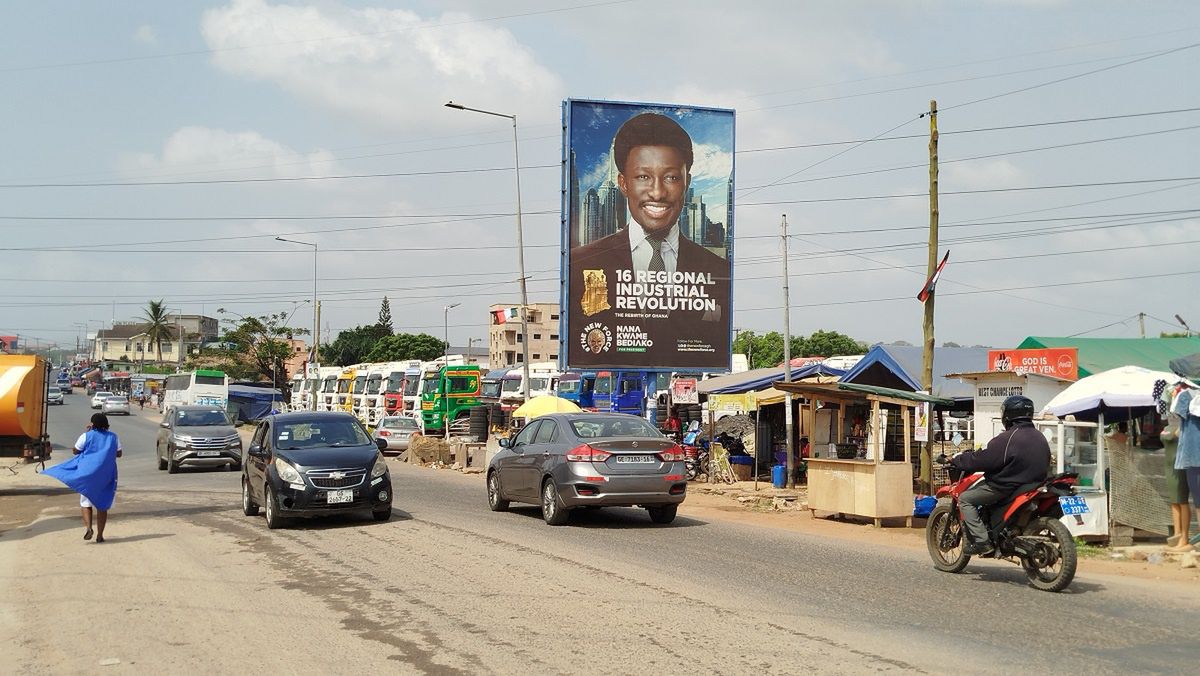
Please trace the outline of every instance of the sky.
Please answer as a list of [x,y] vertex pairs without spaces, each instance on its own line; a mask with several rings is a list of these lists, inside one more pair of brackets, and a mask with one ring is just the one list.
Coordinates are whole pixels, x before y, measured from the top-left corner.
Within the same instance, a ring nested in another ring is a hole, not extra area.
[[792,334],[834,329],[864,342],[920,341],[929,227],[929,101],[938,101],[940,255],[951,251],[936,299],[936,341],[1011,348],[1027,336],[1133,337],[1181,330],[1176,315],[1200,329],[1200,4],[1186,1],[1026,0],[801,1],[797,0],[455,0],[444,2],[226,0],[222,2],[132,0],[120,3],[52,2],[0,4],[0,284],[0,333],[65,347],[98,328],[139,317],[150,298],[191,315],[288,313],[297,327],[312,327],[313,247],[276,241],[278,236],[316,244],[323,341],[340,330],[374,322],[386,294],[397,331],[447,333],[453,345],[487,339],[488,305],[518,303],[512,125],[508,119],[445,108],[446,101],[517,116],[526,268],[531,302],[557,302],[562,100],[584,98],[728,108],[736,110],[734,328],[759,332],[783,329],[781,222],[787,215]]

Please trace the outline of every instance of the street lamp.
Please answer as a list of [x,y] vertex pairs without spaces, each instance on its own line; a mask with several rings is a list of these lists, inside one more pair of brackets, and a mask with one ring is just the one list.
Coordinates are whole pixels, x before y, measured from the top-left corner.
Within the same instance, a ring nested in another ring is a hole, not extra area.
[[512,123],[514,146],[514,169],[516,176],[516,214],[519,278],[521,297],[521,319],[522,341],[523,376],[521,390],[522,400],[528,400],[530,378],[529,367],[529,338],[527,317],[528,303],[523,246],[523,233],[519,165],[519,148],[517,132],[517,115],[507,114],[469,107],[449,101],[444,106],[450,108],[510,119]]
[[[442,393],[444,438],[448,442],[450,434],[449,407],[449,393],[447,385],[449,379],[443,378],[441,383],[444,390]],[[461,303],[454,303],[444,307],[444,367],[448,367],[449,354],[448,327],[448,313],[450,309],[458,307]]]
[[[318,248],[316,243],[307,242],[289,239],[278,236],[274,238],[278,241],[304,245],[313,247],[313,295],[312,299],[313,309],[313,325],[312,334],[313,338],[312,355],[312,362],[319,362],[319,309],[317,297],[318,274],[317,270]],[[313,385],[310,400],[310,410],[316,410],[317,390],[317,378],[311,378]]]

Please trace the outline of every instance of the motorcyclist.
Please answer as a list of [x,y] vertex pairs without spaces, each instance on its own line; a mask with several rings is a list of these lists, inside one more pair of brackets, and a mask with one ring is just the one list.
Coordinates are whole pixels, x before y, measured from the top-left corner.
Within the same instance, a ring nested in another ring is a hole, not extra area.
[[958,501],[967,539],[965,550],[967,554],[986,556],[994,551],[987,528],[979,514],[978,508],[1006,501],[1022,485],[1043,481],[1047,478],[1051,457],[1049,446],[1045,438],[1033,425],[1034,407],[1032,400],[1025,396],[1015,395],[1005,399],[1001,407],[1001,417],[1005,431],[991,440],[982,451],[958,453],[949,461],[954,467],[967,473],[984,472],[984,480],[962,493]]

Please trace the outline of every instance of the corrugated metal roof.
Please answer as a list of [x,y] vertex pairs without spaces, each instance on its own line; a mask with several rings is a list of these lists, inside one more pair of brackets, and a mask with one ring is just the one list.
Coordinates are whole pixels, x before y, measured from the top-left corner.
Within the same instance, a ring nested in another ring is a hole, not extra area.
[[1131,365],[1159,371],[1169,370],[1171,361],[1200,352],[1200,337],[1146,338],[1082,338],[1074,337],[1064,338],[1029,336],[1016,349],[1059,348],[1078,348],[1079,377],[1081,378],[1123,366]]
[[[923,361],[923,348],[914,346],[877,345],[842,378],[841,382],[884,387],[915,392],[921,390],[921,376]],[[975,391],[974,384],[946,378],[944,374],[985,371],[987,366],[989,348],[967,348],[939,347],[934,349],[933,378],[933,396],[945,399],[973,399]]]

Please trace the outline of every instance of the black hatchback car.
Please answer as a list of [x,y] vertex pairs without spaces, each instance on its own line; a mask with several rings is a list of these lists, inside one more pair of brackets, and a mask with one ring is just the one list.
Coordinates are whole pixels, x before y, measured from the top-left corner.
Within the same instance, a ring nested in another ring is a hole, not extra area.
[[259,422],[243,461],[242,488],[243,511],[248,516],[257,516],[261,504],[265,509],[268,528],[280,528],[288,517],[308,517],[350,512],[369,512],[376,521],[386,521],[391,517],[392,490],[388,468],[380,449],[356,418],[346,412],[295,412],[268,416]]

